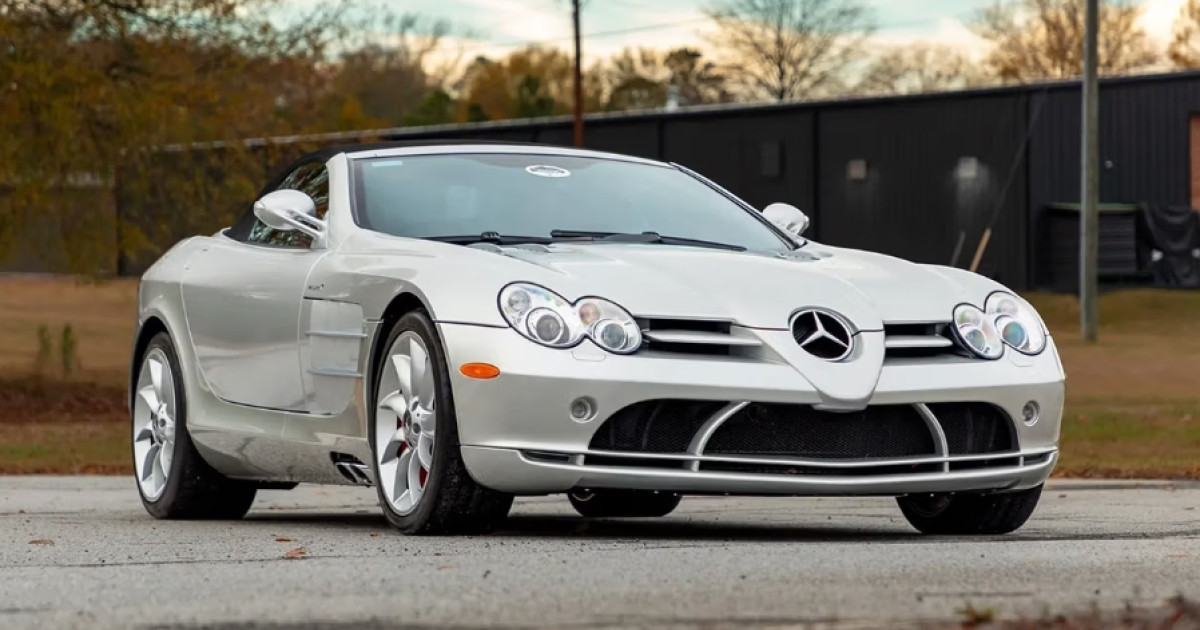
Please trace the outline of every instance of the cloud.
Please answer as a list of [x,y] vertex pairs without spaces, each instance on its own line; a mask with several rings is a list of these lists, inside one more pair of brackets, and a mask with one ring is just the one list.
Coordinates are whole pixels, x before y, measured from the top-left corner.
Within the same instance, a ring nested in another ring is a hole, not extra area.
[[990,46],[988,42],[977,35],[961,20],[953,17],[942,17],[935,20],[933,29],[924,29],[918,32],[888,31],[880,31],[872,36],[871,42],[887,46],[901,46],[917,44],[945,45],[961,51],[970,57],[978,59],[986,53]]
[[1171,39],[1173,25],[1181,10],[1187,0],[1146,0],[1141,3],[1142,13],[1139,23],[1151,37],[1165,43]]

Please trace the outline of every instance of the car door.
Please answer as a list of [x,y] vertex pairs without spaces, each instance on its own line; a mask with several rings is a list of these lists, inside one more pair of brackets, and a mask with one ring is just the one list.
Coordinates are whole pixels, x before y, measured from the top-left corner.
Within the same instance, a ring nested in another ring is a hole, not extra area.
[[[183,277],[182,295],[189,329],[202,375],[215,395],[232,403],[279,410],[302,411],[305,407],[305,392],[301,369],[298,331],[306,281],[314,265],[328,250],[311,248],[311,238],[298,232],[274,230],[255,218],[248,218],[238,225],[249,225],[249,230],[231,229],[216,237],[189,261]],[[315,200],[318,217],[323,217],[328,205],[328,174],[323,163],[313,162],[297,166],[274,189],[303,190]]]

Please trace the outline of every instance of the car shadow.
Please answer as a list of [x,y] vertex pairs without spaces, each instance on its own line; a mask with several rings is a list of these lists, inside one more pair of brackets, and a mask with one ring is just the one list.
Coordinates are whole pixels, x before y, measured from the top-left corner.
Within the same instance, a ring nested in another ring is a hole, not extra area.
[[783,523],[761,523],[700,521],[676,517],[648,519],[633,518],[589,519],[568,515],[512,515],[493,536],[510,537],[561,538],[667,540],[719,542],[889,542],[910,541],[921,538],[917,532],[907,532],[896,527],[882,528],[849,528],[832,525],[828,526],[798,525]]
[[[927,538],[898,526],[849,528],[835,525],[821,526],[778,523],[717,522],[692,520],[685,516],[649,519],[635,518],[587,519],[572,515],[540,515],[519,514],[510,516],[489,538],[581,539],[590,540],[642,540],[692,542],[910,542]],[[320,512],[279,510],[253,512],[243,520],[249,526],[268,526],[276,529],[280,526],[325,528],[336,527],[354,531],[391,532],[390,527],[380,513],[374,511],[370,513]]]

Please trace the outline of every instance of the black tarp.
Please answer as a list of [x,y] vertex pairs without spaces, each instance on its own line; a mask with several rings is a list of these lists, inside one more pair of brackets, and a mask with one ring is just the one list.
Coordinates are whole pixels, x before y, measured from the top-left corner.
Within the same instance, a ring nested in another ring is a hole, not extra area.
[[1145,223],[1145,232],[1151,252],[1150,268],[1153,272],[1156,285],[1172,287],[1200,289],[1200,213],[1187,206],[1169,206],[1145,204],[1142,215]]

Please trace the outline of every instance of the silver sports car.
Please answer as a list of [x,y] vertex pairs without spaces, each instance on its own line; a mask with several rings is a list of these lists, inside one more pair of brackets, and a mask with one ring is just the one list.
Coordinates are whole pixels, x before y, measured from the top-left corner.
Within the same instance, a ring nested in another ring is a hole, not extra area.
[[479,533],[503,521],[515,495],[564,494],[585,517],[665,516],[688,494],[895,496],[905,517],[918,531],[942,534],[1005,533],[1026,522],[1055,463],[1064,393],[1064,371],[1045,325],[1029,303],[979,274],[819,244],[801,236],[809,221],[797,208],[776,203],[759,212],[715,183],[679,165],[595,151],[499,143],[397,143],[322,150],[292,163],[231,228],[176,243],[141,278],[130,392],[135,477],[145,508],[158,518],[240,518],[261,488],[286,489],[300,482],[374,485],[387,521],[404,533]]

